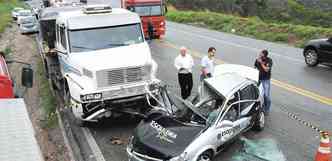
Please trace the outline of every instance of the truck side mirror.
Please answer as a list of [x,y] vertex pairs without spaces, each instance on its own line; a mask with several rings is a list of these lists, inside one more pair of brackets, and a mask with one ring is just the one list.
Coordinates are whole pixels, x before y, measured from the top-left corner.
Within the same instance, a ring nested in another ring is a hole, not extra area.
[[27,88],[32,88],[33,84],[33,71],[31,67],[23,67],[22,69],[22,73],[21,77],[22,85]]

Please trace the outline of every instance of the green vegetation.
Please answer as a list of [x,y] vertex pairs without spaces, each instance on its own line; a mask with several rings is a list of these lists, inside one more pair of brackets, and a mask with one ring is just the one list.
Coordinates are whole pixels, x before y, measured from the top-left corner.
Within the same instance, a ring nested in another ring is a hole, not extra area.
[[296,25],[281,23],[269,23],[263,21],[257,17],[245,18],[235,16],[212,12],[179,11],[173,10],[168,12],[167,17],[169,20],[182,23],[202,24],[211,29],[217,30],[219,31],[233,33],[239,35],[245,36],[268,41],[277,42],[287,43],[299,47],[303,47],[304,43],[311,39],[327,37],[332,35],[332,29],[328,28],[316,27],[310,26]]
[[48,80],[45,78],[45,74],[43,69],[43,65],[41,61],[38,62],[37,74],[36,79],[40,80],[39,85],[38,83],[39,88],[40,106],[41,108],[42,106],[42,110],[44,117],[44,118],[42,122],[42,127],[46,128],[50,128],[58,126],[57,124],[58,122],[56,112],[56,100],[51,91],[50,88]]
[[10,55],[12,52],[12,50],[10,46],[6,46],[3,52],[4,52],[4,53],[6,57]]
[[316,6],[309,3],[305,3],[306,0],[169,0],[168,3],[172,5],[181,10],[204,11],[209,11],[221,13],[228,14],[238,15],[242,17],[258,17],[265,22],[280,23],[286,23],[298,25],[304,25],[322,27],[332,27],[332,13],[331,9],[327,8],[319,8],[320,5],[332,4],[332,0],[323,0],[315,1]]
[[261,19],[272,22],[281,22],[294,24],[298,24],[314,26],[321,27],[332,27],[332,12],[328,12],[317,9],[310,8],[303,5],[294,0],[287,0],[287,7],[283,8],[274,8],[268,7],[265,11],[260,13],[259,16]]
[[23,5],[23,3],[18,1],[19,0],[0,0],[0,33],[2,33],[10,22],[11,22],[12,18],[11,17],[11,10],[15,7],[19,6],[22,7]]

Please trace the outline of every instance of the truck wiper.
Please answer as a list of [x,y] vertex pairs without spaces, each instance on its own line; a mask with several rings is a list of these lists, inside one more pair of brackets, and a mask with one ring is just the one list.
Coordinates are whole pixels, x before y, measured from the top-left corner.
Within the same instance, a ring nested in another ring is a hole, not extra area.
[[120,43],[111,43],[109,44],[105,45],[107,46],[128,46],[130,44]]
[[85,49],[92,50],[96,50],[94,48],[90,48],[83,46],[78,46],[72,45],[73,48]]

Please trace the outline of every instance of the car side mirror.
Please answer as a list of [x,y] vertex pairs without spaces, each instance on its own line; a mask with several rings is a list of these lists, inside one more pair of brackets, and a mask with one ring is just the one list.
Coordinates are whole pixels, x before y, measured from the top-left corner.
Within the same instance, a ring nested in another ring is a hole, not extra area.
[[21,77],[22,85],[27,88],[32,88],[33,84],[33,71],[31,67],[23,67],[22,69],[22,73]]
[[233,127],[234,123],[231,121],[227,120],[223,120],[220,122],[219,123],[217,127],[218,128],[231,127]]

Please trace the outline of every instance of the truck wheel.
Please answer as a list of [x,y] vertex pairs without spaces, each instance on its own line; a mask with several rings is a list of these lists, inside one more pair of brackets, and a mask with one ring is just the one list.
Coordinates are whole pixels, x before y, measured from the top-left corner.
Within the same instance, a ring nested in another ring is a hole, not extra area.
[[304,55],[305,57],[305,61],[308,66],[312,67],[317,66],[319,62],[318,61],[318,55],[316,51],[317,50],[311,49],[307,49],[309,50],[306,50]]
[[62,95],[63,93],[64,106],[72,107],[71,106],[71,97],[69,88],[66,82],[65,82],[63,86],[63,90]]

